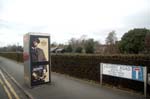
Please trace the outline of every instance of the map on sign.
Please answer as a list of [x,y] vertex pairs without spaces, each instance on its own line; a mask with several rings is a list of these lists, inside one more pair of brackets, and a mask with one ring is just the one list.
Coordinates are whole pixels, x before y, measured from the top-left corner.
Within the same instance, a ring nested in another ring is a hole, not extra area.
[[143,81],[145,80],[142,78],[144,78],[143,71],[143,67],[139,66],[132,66],[124,65],[110,64],[102,63],[102,74],[107,75],[118,77],[130,79],[134,80]]

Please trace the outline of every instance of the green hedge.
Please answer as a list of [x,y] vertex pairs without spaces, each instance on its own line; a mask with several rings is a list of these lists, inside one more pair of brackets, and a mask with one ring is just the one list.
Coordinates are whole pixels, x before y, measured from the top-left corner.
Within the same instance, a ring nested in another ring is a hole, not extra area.
[[106,55],[108,56],[104,55],[63,55],[65,54],[60,55],[59,53],[59,55],[55,54],[57,55],[52,55],[52,70],[58,72],[63,73],[67,73],[67,74],[81,78],[84,78],[96,81],[99,81],[100,79],[99,75],[100,73],[100,64],[101,62],[106,63],[122,64],[131,65],[150,66],[150,56],[140,55]]
[[4,53],[0,53],[0,57],[1,56],[14,60],[15,60],[19,62],[23,62],[23,56],[22,52],[14,53],[16,52],[2,52]]
[[[84,79],[93,80],[97,82],[101,81],[100,80],[100,64],[101,62],[106,63],[122,64],[129,65],[134,65],[147,66],[148,68],[148,72],[150,72],[150,56],[146,55],[100,55],[90,54],[86,55],[80,54],[52,54],[51,61],[52,67],[52,71],[70,75],[71,76],[72,76]],[[141,82],[130,80],[120,78],[109,76],[103,76],[103,82],[114,86],[128,88],[141,91],[142,93],[143,89],[143,83]],[[0,53],[0,55],[8,58],[16,60],[22,62],[22,53]]]
[[[68,55],[62,54],[55,54],[57,55],[52,55],[52,71],[53,71],[66,74],[80,78],[88,79],[89,80],[93,80],[97,82],[101,81],[100,80],[100,64],[101,62],[106,63],[123,64],[127,65],[131,65],[135,66],[136,65],[145,66],[149,67],[150,65],[150,56],[140,55],[72,55],[66,54]],[[103,82],[114,86],[119,87],[129,88],[134,90],[138,90],[142,92],[143,90],[143,83],[141,82],[130,80],[120,78],[109,76],[103,76]],[[150,72],[150,68],[148,68],[148,72]]]

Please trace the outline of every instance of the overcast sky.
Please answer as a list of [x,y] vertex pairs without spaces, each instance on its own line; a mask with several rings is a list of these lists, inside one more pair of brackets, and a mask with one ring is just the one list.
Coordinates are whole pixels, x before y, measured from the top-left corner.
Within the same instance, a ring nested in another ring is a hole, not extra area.
[[51,36],[52,42],[62,43],[66,43],[71,37],[78,38],[83,35],[87,35],[87,37],[97,40],[102,43],[105,43],[105,39],[109,32],[115,30],[117,34],[118,39],[120,39],[124,33],[131,29],[136,28],[146,28],[150,29],[150,0],[0,0],[0,46],[5,46],[9,44],[17,44],[17,41],[21,45],[23,45],[23,35],[28,32],[38,32],[49,33]]

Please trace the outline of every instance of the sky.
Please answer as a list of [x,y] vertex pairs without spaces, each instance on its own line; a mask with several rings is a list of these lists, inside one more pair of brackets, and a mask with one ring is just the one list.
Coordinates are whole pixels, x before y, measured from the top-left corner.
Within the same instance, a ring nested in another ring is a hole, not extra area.
[[79,38],[83,35],[87,35],[88,38],[93,38],[103,44],[105,43],[105,39],[110,31],[115,30],[119,41],[123,35],[123,34],[134,28],[145,28],[150,29],[150,0],[0,0],[0,46],[5,46],[15,44],[23,45],[23,35],[29,32],[34,32],[49,33],[51,36],[51,42],[62,43],[66,44],[71,38]]

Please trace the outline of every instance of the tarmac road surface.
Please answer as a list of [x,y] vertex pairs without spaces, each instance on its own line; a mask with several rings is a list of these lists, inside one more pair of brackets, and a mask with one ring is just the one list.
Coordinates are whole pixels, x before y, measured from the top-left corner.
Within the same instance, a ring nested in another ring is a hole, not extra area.
[[0,68],[0,99],[28,99],[30,98],[26,96],[22,90],[20,90],[20,88],[13,82],[12,81],[5,72],[3,72]]

